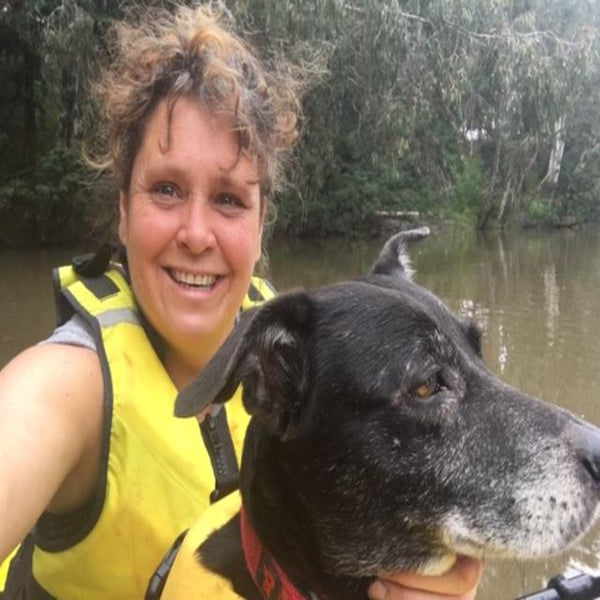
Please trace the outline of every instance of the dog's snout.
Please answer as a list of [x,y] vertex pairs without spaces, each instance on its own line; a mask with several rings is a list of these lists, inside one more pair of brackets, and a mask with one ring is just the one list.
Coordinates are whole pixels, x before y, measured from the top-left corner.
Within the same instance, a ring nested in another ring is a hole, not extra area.
[[585,468],[595,481],[600,481],[600,429],[594,426],[584,423],[578,422],[573,425],[573,437],[575,449],[578,457]]

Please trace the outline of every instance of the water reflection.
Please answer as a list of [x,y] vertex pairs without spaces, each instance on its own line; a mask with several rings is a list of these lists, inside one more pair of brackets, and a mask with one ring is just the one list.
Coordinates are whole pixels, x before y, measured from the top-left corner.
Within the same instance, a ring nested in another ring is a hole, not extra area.
[[[600,425],[600,301],[600,234],[595,231],[528,232],[523,234],[477,234],[461,231],[441,231],[415,246],[412,253],[417,281],[439,295],[460,317],[475,319],[484,326],[483,350],[487,365],[507,382],[529,393],[566,407]],[[0,271],[3,275],[0,291],[0,365],[26,346],[47,335],[54,323],[50,279],[50,266],[64,263],[73,253],[69,250],[0,253]],[[280,290],[301,286],[309,287],[365,274],[380,249],[380,241],[333,241],[324,242],[295,241],[272,243],[270,254],[269,276]],[[583,546],[571,555],[571,562],[564,558],[541,564],[502,563],[489,565],[485,583],[478,598],[485,600],[504,600],[544,586],[548,575],[570,568],[593,572],[598,569],[599,536],[594,532]]]
[[598,398],[599,386],[600,340],[600,238],[597,232],[564,231],[549,233],[531,233],[525,236],[452,234],[441,235],[422,244],[415,261],[418,271],[418,281],[438,294],[461,316],[475,318],[485,326],[484,351],[487,364],[510,383],[530,393],[564,405],[596,422],[600,421]]
[[[484,326],[484,356],[489,366],[511,384],[527,392],[566,406],[593,421],[600,422],[600,374],[598,368],[600,361],[600,234],[596,231],[529,232],[518,234],[489,233],[485,234],[451,230],[439,232],[414,247],[411,252],[418,282],[436,293],[461,317],[475,319]],[[364,274],[373,262],[380,248],[380,241],[355,242],[339,241],[316,243],[293,241],[273,244],[270,256],[269,275],[280,291],[302,285],[308,287]]]
[[546,324],[548,337],[547,342],[549,346],[553,346],[556,331],[557,321],[560,311],[560,292],[556,282],[556,269],[554,264],[545,267],[543,275],[545,301],[545,305],[547,316]]

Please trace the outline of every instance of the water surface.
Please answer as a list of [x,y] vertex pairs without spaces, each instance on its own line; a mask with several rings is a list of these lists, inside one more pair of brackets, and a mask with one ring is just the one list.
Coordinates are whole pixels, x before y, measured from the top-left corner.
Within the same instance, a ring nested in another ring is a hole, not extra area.
[[[448,230],[438,232],[414,247],[412,254],[416,281],[434,291],[459,315],[472,317],[484,324],[483,354],[490,368],[507,382],[529,393],[565,407],[600,425],[600,232],[577,230],[478,235],[471,232]],[[50,274],[51,267],[65,262],[73,253],[72,249],[57,250],[7,251],[0,254],[0,271],[3,275],[0,290],[0,366],[20,350],[48,334],[54,323]],[[279,290],[302,286],[307,287],[357,276],[366,272],[379,251],[381,241],[333,241],[322,242],[293,241],[271,243],[269,276]],[[566,557],[542,564],[490,563],[479,598],[483,600],[504,600],[545,585],[549,575],[574,568],[597,572],[599,548],[594,531],[579,549]]]

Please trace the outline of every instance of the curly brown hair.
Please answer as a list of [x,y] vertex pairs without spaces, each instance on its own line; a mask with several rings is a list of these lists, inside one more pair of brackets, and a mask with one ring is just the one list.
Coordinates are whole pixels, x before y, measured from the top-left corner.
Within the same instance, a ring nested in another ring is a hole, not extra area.
[[182,6],[172,13],[162,9],[149,9],[129,22],[116,22],[109,38],[109,59],[93,89],[103,109],[107,127],[104,138],[104,151],[94,165],[112,172],[120,189],[128,190],[134,160],[143,136],[145,125],[159,101],[167,100],[170,113],[177,99],[184,96],[196,98],[201,106],[218,115],[225,115],[238,135],[239,149],[256,159],[259,166],[261,198],[269,197],[278,184],[282,152],[292,145],[297,136],[300,119],[300,94],[304,84],[291,65],[282,61],[268,63],[259,59],[255,50],[233,31],[233,20],[222,6],[210,4],[193,8]]

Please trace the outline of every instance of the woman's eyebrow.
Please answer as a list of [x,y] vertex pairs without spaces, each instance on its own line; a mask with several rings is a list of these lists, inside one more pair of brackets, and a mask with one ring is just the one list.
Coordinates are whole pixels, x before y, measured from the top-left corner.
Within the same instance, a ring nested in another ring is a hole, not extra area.
[[238,186],[242,184],[251,187],[260,184],[260,178],[252,179],[244,179],[240,178],[232,177],[226,173],[220,175],[219,181],[221,185],[230,186]]

